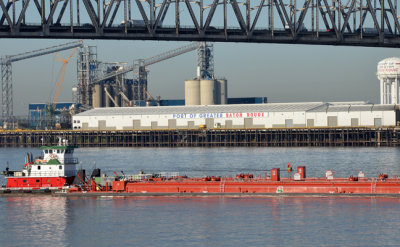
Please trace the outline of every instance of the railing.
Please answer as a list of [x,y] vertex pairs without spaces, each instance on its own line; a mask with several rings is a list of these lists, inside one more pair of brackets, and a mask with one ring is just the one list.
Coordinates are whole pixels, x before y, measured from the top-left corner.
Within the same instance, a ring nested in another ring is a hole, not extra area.
[[20,172],[15,172],[10,176],[8,177],[61,177],[68,176],[66,177],[76,176],[76,172],[75,170],[71,171],[65,171],[59,170],[61,171],[32,171],[28,173],[28,176],[23,176],[22,174],[24,173]]
[[76,175],[76,171],[41,171],[32,171],[31,173],[30,171],[29,177],[52,177],[69,176],[74,176]]
[[65,175],[64,171],[47,171],[43,172],[41,171],[37,172],[39,171],[33,171],[35,172],[30,172],[29,176],[32,177],[56,177],[65,176]]

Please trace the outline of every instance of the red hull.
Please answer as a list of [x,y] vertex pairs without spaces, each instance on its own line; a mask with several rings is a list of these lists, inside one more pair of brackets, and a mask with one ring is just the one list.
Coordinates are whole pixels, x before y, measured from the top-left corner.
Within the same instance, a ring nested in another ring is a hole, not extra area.
[[9,188],[35,188],[62,187],[71,184],[74,178],[75,177],[23,177],[21,178],[11,177],[7,179],[7,183],[6,187]]
[[[197,194],[201,193],[210,194],[268,194],[272,193],[303,194],[400,194],[400,179],[387,179],[383,180],[369,179],[362,179],[358,181],[349,181],[349,179],[339,178],[328,180],[324,178],[308,178],[301,181],[297,181],[289,179],[283,179],[280,181],[272,181],[269,179],[249,179],[245,180],[227,179],[220,181],[205,181],[194,179],[183,179],[159,181],[114,181],[111,187],[105,188],[100,188],[93,186],[86,193],[105,193],[160,194]],[[80,190],[72,189],[70,193],[80,193]]]

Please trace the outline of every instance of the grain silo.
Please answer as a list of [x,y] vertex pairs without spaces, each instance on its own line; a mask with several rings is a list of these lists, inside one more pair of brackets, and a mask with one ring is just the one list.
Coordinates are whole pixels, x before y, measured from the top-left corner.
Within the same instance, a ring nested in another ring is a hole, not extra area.
[[185,105],[200,105],[201,102],[200,97],[200,80],[196,79],[191,79],[193,80],[186,80],[185,83]]
[[216,95],[216,81],[213,79],[209,79],[211,80],[200,80],[200,104],[203,105],[213,105],[217,103],[215,102],[218,102]]
[[103,102],[102,101],[103,88],[102,84],[99,83],[94,85],[94,88],[92,92],[92,106],[93,108],[97,108],[102,107]]
[[227,80],[225,79],[217,79],[216,82],[217,94],[218,102],[216,103],[221,104],[227,104],[228,93],[227,88]]

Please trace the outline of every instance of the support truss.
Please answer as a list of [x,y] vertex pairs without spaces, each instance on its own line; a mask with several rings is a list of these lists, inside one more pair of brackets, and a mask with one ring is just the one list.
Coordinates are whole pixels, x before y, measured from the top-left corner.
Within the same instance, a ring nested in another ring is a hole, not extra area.
[[0,38],[71,38],[153,40],[201,41],[283,43],[362,46],[400,47],[400,27],[398,19],[398,7],[397,0],[236,0],[98,0],[22,0],[18,1],[0,0]]

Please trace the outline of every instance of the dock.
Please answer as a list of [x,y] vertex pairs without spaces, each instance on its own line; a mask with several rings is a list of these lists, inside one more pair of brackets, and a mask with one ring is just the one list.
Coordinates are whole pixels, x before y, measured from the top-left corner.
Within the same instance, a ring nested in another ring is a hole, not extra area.
[[390,127],[386,128],[287,128],[255,129],[180,129],[158,130],[66,130],[38,130],[0,131],[0,147],[36,147],[44,145],[57,145],[59,137],[69,141],[69,143],[81,147],[349,147],[381,147],[395,147],[400,146],[400,128],[396,127]]

